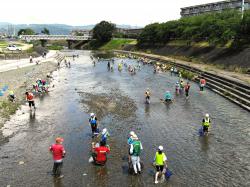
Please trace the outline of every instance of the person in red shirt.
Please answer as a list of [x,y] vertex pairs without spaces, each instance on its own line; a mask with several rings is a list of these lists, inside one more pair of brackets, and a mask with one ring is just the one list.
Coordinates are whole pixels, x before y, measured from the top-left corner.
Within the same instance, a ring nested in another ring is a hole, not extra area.
[[34,100],[34,96],[33,93],[29,92],[27,92],[25,93],[26,97],[26,101],[28,101],[30,109],[31,111],[31,106],[35,107],[33,108],[36,109]]
[[206,84],[206,80],[202,77],[200,80],[200,91],[204,91],[204,88]]
[[189,95],[190,85],[188,81],[184,87],[186,97],[188,100]]
[[95,143],[92,143],[93,159],[95,164],[97,165],[101,165],[101,166],[105,165],[105,164],[107,160],[107,153],[111,152],[110,151],[110,150],[109,146],[105,146],[105,143],[104,142],[100,142],[100,146],[98,147],[95,146]]
[[66,152],[62,144],[63,140],[63,139],[59,137],[57,138],[56,139],[56,143],[52,145],[51,145],[49,149],[53,156],[54,163],[52,172],[55,177],[61,178],[64,176],[62,175],[61,174],[61,170],[63,163],[63,159],[66,153]]

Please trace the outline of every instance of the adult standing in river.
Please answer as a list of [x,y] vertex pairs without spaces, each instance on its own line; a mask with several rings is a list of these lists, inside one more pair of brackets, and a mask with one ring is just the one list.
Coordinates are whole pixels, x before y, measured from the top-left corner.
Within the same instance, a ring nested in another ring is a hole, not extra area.
[[166,165],[167,159],[167,158],[165,154],[164,152],[163,154],[163,146],[160,145],[158,148],[157,152],[156,152],[154,160],[154,164],[156,168],[155,180],[155,184],[158,184],[158,179],[159,175],[163,175],[162,174],[165,166],[167,169],[167,163]]
[[110,71],[110,61],[108,61],[107,66],[108,71]]
[[136,135],[133,137],[133,141],[131,145],[130,143],[130,151],[132,164],[134,169],[134,173],[135,175],[139,173],[140,175],[141,171],[140,156],[140,155],[143,148],[141,142],[141,140],[140,142],[138,138]]
[[27,92],[25,93],[26,97],[26,101],[28,101],[29,106],[30,110],[32,110],[31,107],[33,106],[35,111],[36,107],[35,106],[34,96],[32,92]]
[[59,137],[55,139],[56,143],[52,145],[51,145],[49,149],[53,156],[54,163],[52,173],[55,177],[61,178],[64,176],[61,174],[61,170],[63,163],[63,159],[66,153],[66,152],[62,144],[63,140],[63,139]]

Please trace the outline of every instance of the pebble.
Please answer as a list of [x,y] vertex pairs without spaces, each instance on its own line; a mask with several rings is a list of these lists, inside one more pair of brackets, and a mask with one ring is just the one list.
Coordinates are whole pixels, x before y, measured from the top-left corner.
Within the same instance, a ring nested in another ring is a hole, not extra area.
[[24,161],[19,161],[19,165],[23,165],[24,163]]
[[11,187],[11,185],[7,185],[6,187]]
[[88,174],[84,173],[83,176],[86,176]]

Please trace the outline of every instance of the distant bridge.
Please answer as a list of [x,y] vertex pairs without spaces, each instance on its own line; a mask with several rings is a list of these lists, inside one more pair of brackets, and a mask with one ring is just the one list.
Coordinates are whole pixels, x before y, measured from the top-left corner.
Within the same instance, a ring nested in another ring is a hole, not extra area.
[[86,34],[82,36],[66,35],[20,35],[20,39],[28,41],[41,40],[62,40],[79,41],[84,41],[91,40],[93,36]]
[[66,40],[68,43],[68,48],[70,49],[75,48],[79,48],[89,41],[92,40],[92,35],[88,34],[84,34],[83,36],[67,35],[20,35],[20,39],[22,40],[26,40],[28,42],[37,40],[41,41],[41,45],[44,47],[45,47],[48,40]]

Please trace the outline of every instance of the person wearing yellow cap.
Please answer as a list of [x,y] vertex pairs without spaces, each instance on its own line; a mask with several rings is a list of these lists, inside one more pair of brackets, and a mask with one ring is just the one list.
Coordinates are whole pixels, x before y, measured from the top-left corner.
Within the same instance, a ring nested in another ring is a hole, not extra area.
[[52,145],[51,145],[49,149],[53,156],[54,163],[52,173],[55,177],[60,178],[64,177],[63,176],[61,173],[61,169],[63,164],[63,159],[66,153],[66,152],[63,145],[62,144],[63,140],[64,142],[63,138],[59,137],[58,137],[55,139],[56,143]]

